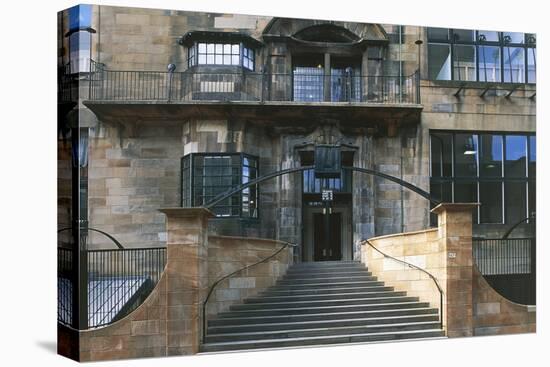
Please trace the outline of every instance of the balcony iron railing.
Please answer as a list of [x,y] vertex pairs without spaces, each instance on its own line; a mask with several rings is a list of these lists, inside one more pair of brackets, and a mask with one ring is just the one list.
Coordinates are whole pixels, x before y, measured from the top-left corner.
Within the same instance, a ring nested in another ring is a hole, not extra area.
[[244,71],[240,72],[203,72],[196,71],[174,72],[142,71],[111,71],[93,64],[90,76],[89,100],[96,101],[166,101],[170,102],[187,101],[200,101],[297,102],[366,103],[399,104],[420,104],[419,73],[417,72],[409,76],[369,76],[345,74],[341,75],[328,75],[260,73]]

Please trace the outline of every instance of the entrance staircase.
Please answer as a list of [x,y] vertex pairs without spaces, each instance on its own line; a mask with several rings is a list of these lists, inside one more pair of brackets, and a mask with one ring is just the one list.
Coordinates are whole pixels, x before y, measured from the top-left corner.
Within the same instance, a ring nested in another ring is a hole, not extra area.
[[206,343],[201,346],[201,351],[208,352],[249,349],[272,348],[349,343],[386,341],[407,339],[438,338],[445,336],[439,321],[439,310],[430,306],[428,302],[422,302],[416,297],[407,296],[406,292],[395,290],[375,278],[362,263],[354,261],[332,261],[325,262],[300,263],[289,268],[286,275],[273,286],[267,289],[256,297],[245,299],[244,303],[231,306],[229,311],[218,314],[216,318],[208,321]]

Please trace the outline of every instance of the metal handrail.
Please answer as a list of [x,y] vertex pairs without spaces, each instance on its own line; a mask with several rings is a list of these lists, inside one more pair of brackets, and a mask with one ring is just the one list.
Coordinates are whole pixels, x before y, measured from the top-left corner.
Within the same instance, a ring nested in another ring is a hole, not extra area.
[[443,330],[443,298],[444,292],[437,280],[432,274],[425,270],[415,265],[402,260],[396,258],[383,252],[377,248],[368,240],[363,240],[363,243],[365,243],[372,247],[376,251],[382,255],[386,258],[389,258],[406,265],[410,267],[418,270],[424,273],[430,277],[436,286],[440,294],[440,326]]
[[283,246],[279,249],[269,256],[255,263],[246,266],[231,273],[220,278],[214,282],[210,288],[204,301],[203,302],[202,306],[203,324],[202,322],[203,332],[202,337],[203,343],[206,343],[207,329],[207,316],[206,309],[207,303],[211,295],[218,284],[236,274],[244,270],[246,270],[254,266],[265,262],[274,257],[287,247],[297,247],[297,245],[289,242],[284,242]]
[[[124,249],[124,248],[120,242],[115,238],[111,235],[106,232],[90,227],[84,227],[80,229],[94,231],[100,233],[104,235],[110,239],[119,249]],[[67,227],[59,230],[56,232],[59,233],[67,230],[71,230],[73,228],[71,227]]]

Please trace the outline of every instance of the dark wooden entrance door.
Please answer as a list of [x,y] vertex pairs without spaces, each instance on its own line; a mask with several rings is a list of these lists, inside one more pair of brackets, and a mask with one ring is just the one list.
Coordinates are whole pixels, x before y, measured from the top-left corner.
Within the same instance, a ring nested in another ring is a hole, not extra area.
[[328,215],[328,229],[326,224],[327,222],[326,214],[318,213],[314,213],[313,217],[314,221],[314,261],[318,261],[341,260],[342,256],[341,249],[341,243],[342,217],[341,213],[332,213]]

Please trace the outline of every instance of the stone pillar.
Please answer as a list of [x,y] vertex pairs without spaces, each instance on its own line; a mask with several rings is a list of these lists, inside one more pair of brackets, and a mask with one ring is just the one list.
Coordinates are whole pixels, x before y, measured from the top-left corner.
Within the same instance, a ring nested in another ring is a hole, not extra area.
[[194,354],[199,351],[202,329],[202,319],[201,308],[208,289],[208,278],[207,255],[208,242],[207,229],[208,219],[215,215],[208,210],[203,208],[165,208],[159,210],[166,215],[167,237],[166,295],[166,319],[167,355],[175,355]]
[[443,321],[448,337],[473,336],[473,277],[472,244],[472,211],[479,204],[469,203],[441,203],[431,211],[438,215],[438,234],[440,246],[444,255],[442,262],[446,264],[446,272],[440,280],[445,291]]

